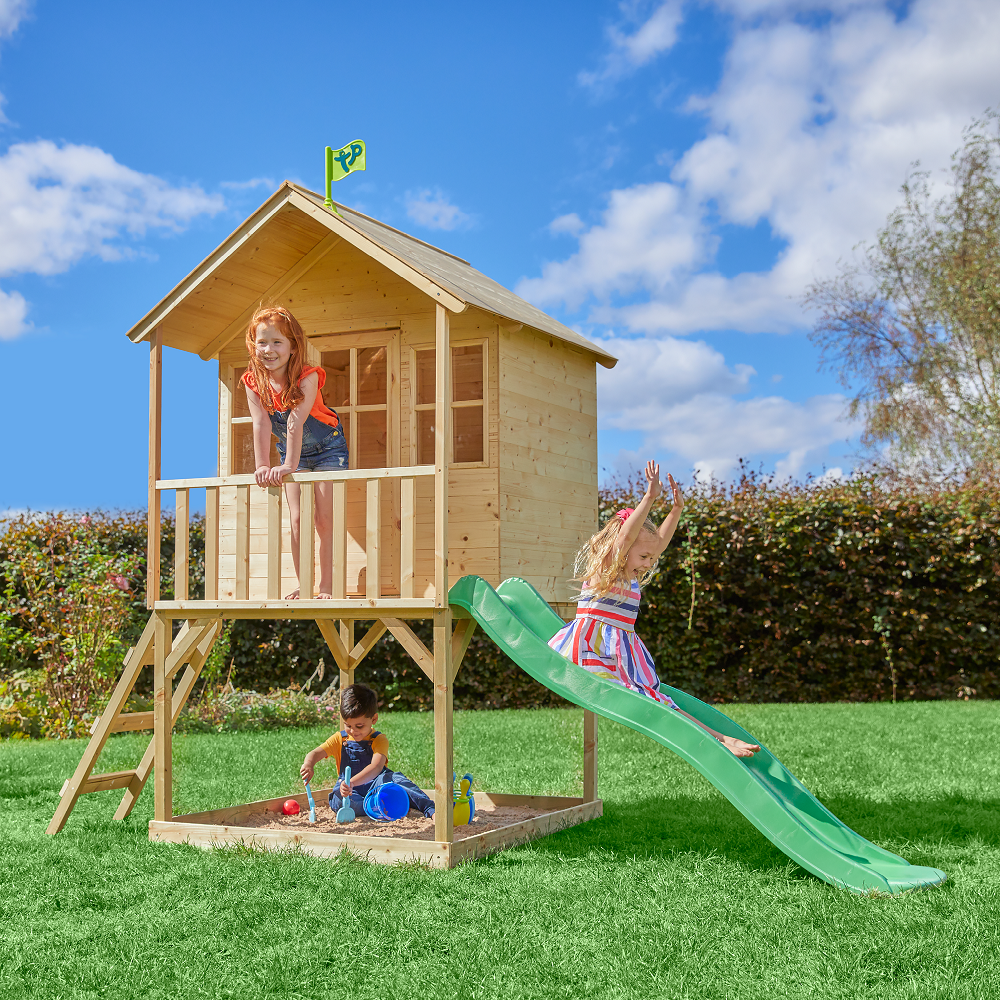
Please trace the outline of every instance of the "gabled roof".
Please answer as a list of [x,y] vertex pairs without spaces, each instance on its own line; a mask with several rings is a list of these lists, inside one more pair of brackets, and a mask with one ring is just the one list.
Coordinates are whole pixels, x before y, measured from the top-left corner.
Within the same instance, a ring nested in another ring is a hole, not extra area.
[[[173,335],[166,343],[199,353],[203,358],[217,356],[220,349],[246,322],[261,297],[278,297],[281,284],[292,273],[320,258],[335,243],[345,240],[453,312],[461,312],[470,305],[587,350],[605,367],[613,367],[618,359],[472,267],[467,261],[338,203],[336,213],[324,207],[321,195],[286,180],[273,195],[127,334],[134,343],[146,339],[159,324],[165,324]],[[269,285],[250,287],[242,275],[238,281],[226,270],[226,262],[249,257],[255,250],[253,237],[267,227],[282,226],[284,256],[254,262],[265,283],[268,274],[276,280]],[[225,302],[206,305],[208,287],[220,288]]]

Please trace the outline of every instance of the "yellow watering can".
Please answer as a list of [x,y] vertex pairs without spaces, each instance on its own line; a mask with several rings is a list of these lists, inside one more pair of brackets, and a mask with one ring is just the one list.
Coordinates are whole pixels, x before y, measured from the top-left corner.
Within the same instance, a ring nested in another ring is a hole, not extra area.
[[471,787],[473,779],[472,775],[467,773],[463,777],[460,783],[460,792],[454,795],[453,804],[453,825],[458,826],[470,823],[475,814],[475,801],[471,791]]

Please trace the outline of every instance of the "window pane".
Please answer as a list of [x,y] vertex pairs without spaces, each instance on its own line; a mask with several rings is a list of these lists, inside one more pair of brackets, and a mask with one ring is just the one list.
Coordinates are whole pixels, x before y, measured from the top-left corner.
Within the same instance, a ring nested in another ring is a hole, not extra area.
[[358,351],[358,394],[357,405],[385,405],[387,401],[387,347],[364,348]]
[[351,464],[355,468],[382,468],[386,466],[386,411],[368,411],[355,414],[358,430],[357,439],[357,461]]
[[435,441],[434,430],[435,410],[424,410],[416,412],[417,460],[417,465],[427,465],[434,464],[435,458]]
[[247,391],[245,386],[241,384],[241,380],[247,369],[245,368],[235,368],[235,376],[233,396],[233,417],[245,417],[250,416],[249,405],[247,399]]
[[414,392],[416,404],[430,404],[435,402],[435,350],[420,350],[415,352]]
[[481,406],[452,408],[454,452],[453,461],[457,463],[468,462],[480,462],[484,461],[483,448],[483,409]]
[[[238,475],[255,473],[256,468],[253,441],[253,425],[248,423],[233,426],[234,438],[233,473]],[[274,467],[280,464],[276,446],[276,438],[272,435],[270,439],[270,447],[269,466]]]
[[475,400],[483,400],[483,344],[452,347],[452,397],[454,401]]
[[334,408],[350,405],[350,350],[338,350],[325,352],[321,355],[321,362],[326,374],[326,381],[323,391],[323,399],[327,406]]

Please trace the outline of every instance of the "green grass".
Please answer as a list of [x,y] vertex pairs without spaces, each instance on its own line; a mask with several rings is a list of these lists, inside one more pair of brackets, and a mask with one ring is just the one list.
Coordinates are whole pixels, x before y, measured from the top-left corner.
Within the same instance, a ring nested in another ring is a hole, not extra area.
[[[43,834],[61,786],[82,753],[83,742],[0,743],[0,997],[348,997],[364,1000],[403,998],[783,998],[997,998],[1000,985],[1000,702],[733,707],[732,715],[771,748],[843,821],[870,839],[916,863],[938,866],[950,875],[944,887],[898,896],[854,896],[828,886],[798,868],[751,827],[705,780],[664,749],[621,727],[601,721],[600,789],[606,805],[604,818],[448,872],[233,849],[210,851],[148,842],[151,787],[127,823],[110,821],[120,793],[86,795],[58,837]],[[455,769],[473,771],[478,789],[575,794],[580,789],[582,724],[578,710],[457,713]],[[192,735],[175,738],[176,813],[234,804],[298,790],[297,769],[304,753],[328,735],[324,730],[290,730],[262,734]],[[431,717],[393,713],[381,721],[391,740],[392,764],[423,783],[431,777]],[[128,735],[113,738],[100,766],[108,771],[135,766],[145,740]]]

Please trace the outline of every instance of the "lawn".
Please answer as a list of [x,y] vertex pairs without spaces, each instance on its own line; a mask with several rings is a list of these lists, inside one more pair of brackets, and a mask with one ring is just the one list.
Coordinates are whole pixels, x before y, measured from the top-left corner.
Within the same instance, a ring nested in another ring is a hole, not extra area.
[[[148,842],[145,828],[153,807],[151,786],[124,825],[110,820],[120,792],[85,795],[59,836],[44,835],[60,787],[83,751],[83,742],[0,742],[0,997],[347,997],[365,1000],[404,998],[769,998],[997,998],[1000,991],[1000,702],[841,705],[733,706],[730,714],[760,738],[850,827],[913,862],[940,867],[950,875],[944,887],[898,896],[855,896],[819,881],[790,862],[741,817],[703,778],[664,749],[618,725],[600,722],[600,790],[605,803],[604,818],[448,872],[232,849],[210,851]],[[478,789],[579,795],[582,727],[579,710],[456,713],[455,769],[474,772]],[[175,812],[219,807],[299,790],[296,773],[303,754],[329,734],[319,729],[175,737]],[[432,778],[432,720],[428,714],[388,714],[380,721],[391,740],[391,764],[424,784]],[[100,764],[105,771],[133,767],[145,743],[141,736],[114,737]]]

